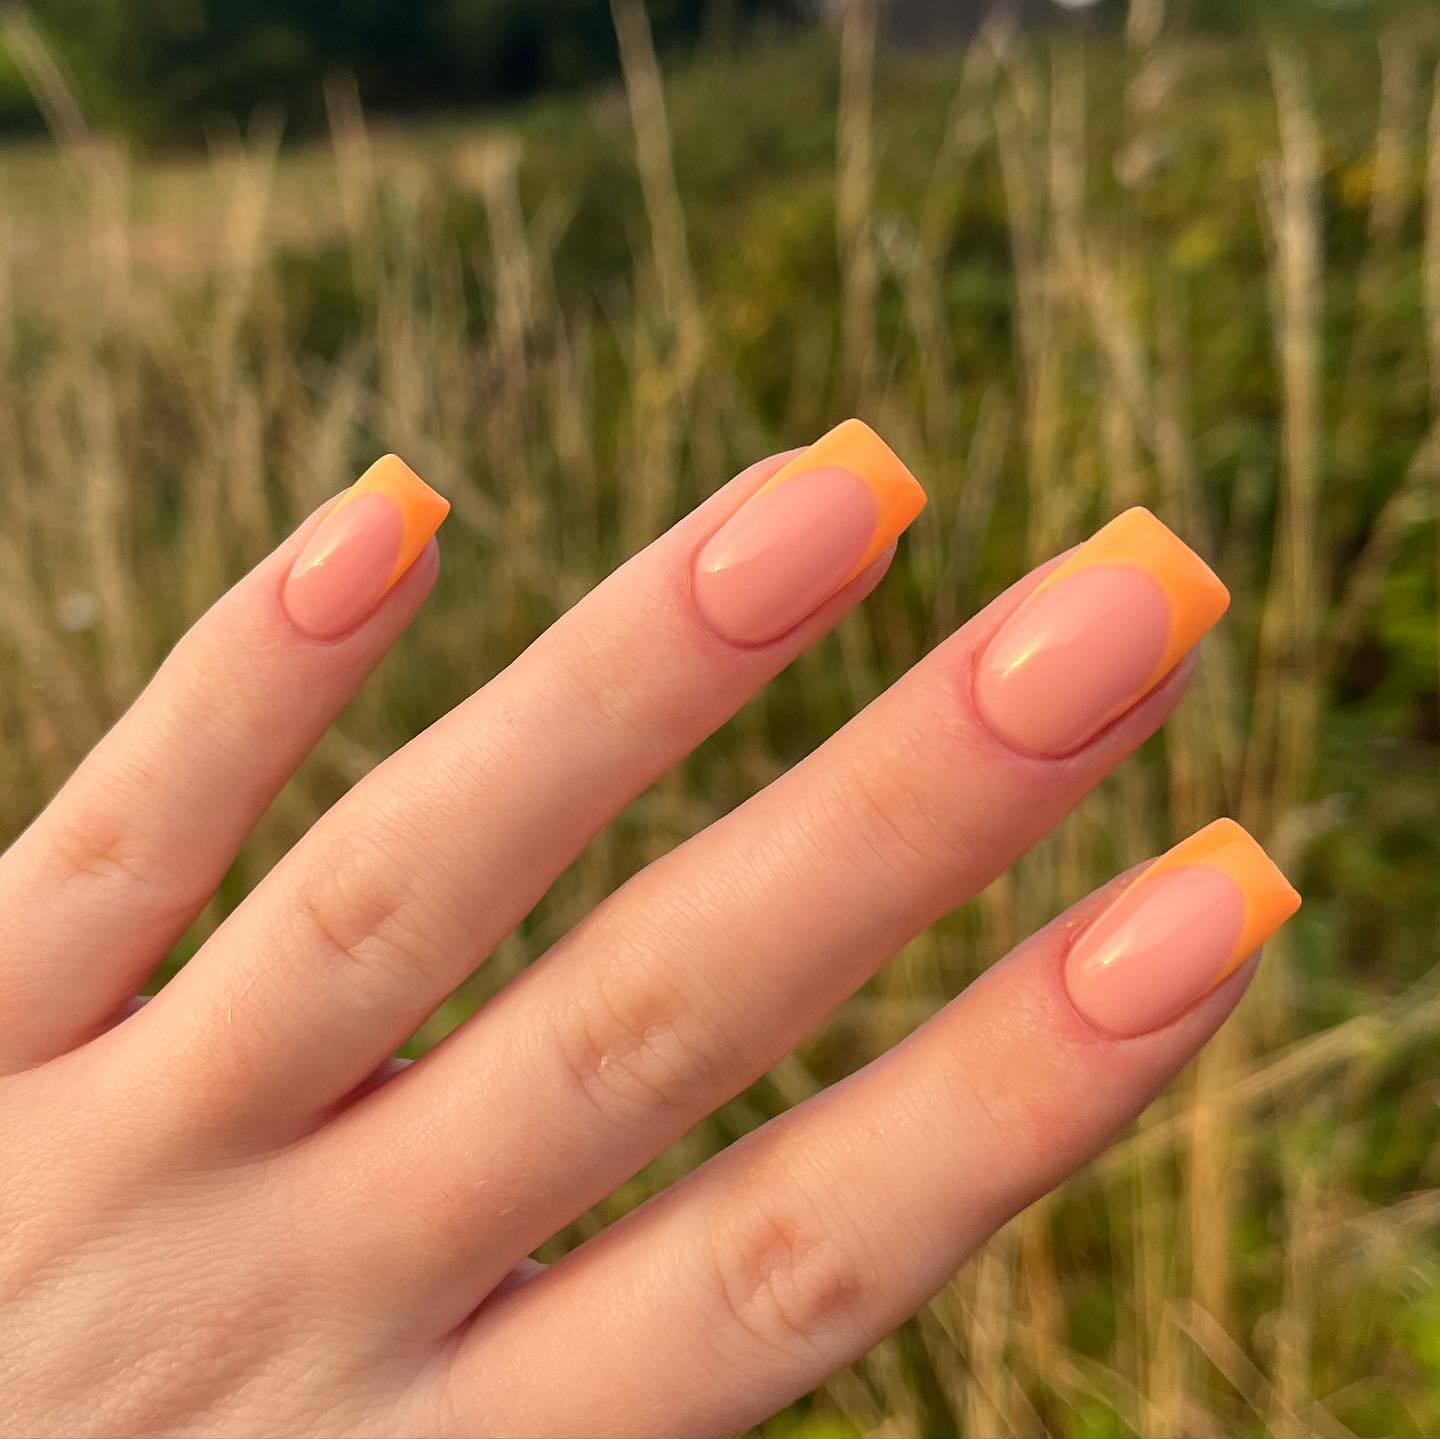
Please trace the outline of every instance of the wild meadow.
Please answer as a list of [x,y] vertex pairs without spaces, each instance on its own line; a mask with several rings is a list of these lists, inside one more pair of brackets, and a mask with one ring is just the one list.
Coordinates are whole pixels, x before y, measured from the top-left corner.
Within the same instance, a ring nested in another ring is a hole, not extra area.
[[423,1051],[625,878],[801,758],[987,598],[1124,506],[1147,503],[1212,559],[1235,598],[1174,721],[1010,875],[906,949],[804,1046],[572,1229],[559,1253],[749,1129],[889,1047],[1013,943],[1098,883],[1223,813],[1253,829],[1307,896],[1302,913],[1271,947],[1243,1008],[1199,1062],[1089,1171],[1009,1225],[909,1326],[764,1430],[779,1435],[1372,1436],[1440,1433],[1440,537],[1440,13],[1207,34],[1168,20],[1160,0],[1132,0],[1124,25],[1074,34],[986,30],[967,48],[919,55],[877,46],[871,9],[852,6],[844,25],[659,67],[637,0],[616,0],[624,83],[493,113],[402,124],[369,116],[343,76],[327,88],[328,131],[294,136],[268,111],[196,151],[136,150],[96,130],[38,32],[14,14],[0,30],[46,113],[49,138],[0,148],[0,833],[15,835],[124,707],[187,624],[311,509],[391,449],[453,499],[440,584],[416,626],[268,814],[176,965],[341,792],[503,665],[604,574],[744,464],[858,413],[891,439],[932,495],[882,588],[854,617],[595,841],[540,908],[413,1042]]

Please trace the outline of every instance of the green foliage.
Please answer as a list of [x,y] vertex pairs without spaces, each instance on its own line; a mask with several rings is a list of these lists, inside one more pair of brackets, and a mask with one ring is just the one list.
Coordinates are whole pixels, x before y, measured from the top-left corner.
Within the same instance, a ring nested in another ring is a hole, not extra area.
[[20,132],[38,129],[40,118],[28,89],[19,71],[5,49],[0,44],[0,132]]
[[[99,118],[162,144],[195,137],[216,120],[244,123],[256,109],[275,109],[300,131],[323,119],[323,81],[336,71],[355,75],[365,102],[375,109],[409,112],[490,104],[546,89],[572,87],[615,72],[619,64],[608,5],[601,0],[255,0],[240,6],[225,0],[47,0],[39,21],[79,80],[81,99]],[[658,45],[667,50],[691,45],[722,14],[746,24],[760,14],[781,18],[792,12],[789,0],[651,0],[649,10]],[[0,71],[0,126],[22,119],[27,112],[8,102],[4,72]]]

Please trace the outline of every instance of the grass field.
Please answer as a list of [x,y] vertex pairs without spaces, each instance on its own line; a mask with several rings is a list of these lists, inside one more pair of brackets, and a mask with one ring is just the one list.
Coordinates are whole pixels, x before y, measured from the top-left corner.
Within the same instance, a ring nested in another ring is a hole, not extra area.
[[908,948],[816,1037],[565,1236],[579,1240],[735,1137],[889,1046],[1013,942],[1115,871],[1226,812],[1252,827],[1302,887],[1307,907],[1274,946],[1238,1018],[1110,1156],[1002,1232],[912,1325],[766,1429],[778,1434],[1419,1435],[1440,1433],[1440,726],[1436,587],[1440,556],[1440,17],[1423,8],[1376,31],[1198,36],[1167,26],[1158,0],[1135,0],[1123,36],[1071,41],[989,34],[963,54],[877,57],[861,9],[838,36],[796,38],[658,75],[640,11],[620,0],[625,86],[499,115],[402,125],[368,121],[342,81],[330,90],[331,135],[288,147],[269,118],[197,155],[136,156],[85,129],[83,108],[36,62],[56,140],[0,151],[0,718],[6,762],[0,833],[13,835],[123,707],[186,624],[297,520],[383,449],[396,449],[455,501],[440,587],[416,627],[267,816],[186,952],[341,791],[504,663],[608,570],[743,464],[858,412],[890,437],[933,497],[877,596],[602,837],[415,1044],[433,1041],[627,876],[798,759],[1019,572],[1133,502],[1148,503],[1212,557],[1236,598],[1175,721],[1006,879]]

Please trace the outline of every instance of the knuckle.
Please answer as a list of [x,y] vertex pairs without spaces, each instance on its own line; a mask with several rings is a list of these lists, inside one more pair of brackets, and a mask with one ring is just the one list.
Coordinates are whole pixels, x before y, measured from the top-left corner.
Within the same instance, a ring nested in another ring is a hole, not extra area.
[[852,835],[864,869],[897,874],[911,884],[917,876],[953,870],[959,837],[954,822],[947,819],[934,791],[910,775],[928,773],[927,766],[906,762],[874,768],[857,764],[838,777],[823,801],[826,808],[839,812],[841,824],[826,826],[827,839],[840,833]]
[[209,888],[186,883],[186,866],[166,862],[161,854],[151,853],[133,814],[117,813],[112,807],[83,804],[61,804],[49,830],[49,841],[68,887],[97,887],[100,895],[113,894],[117,906],[123,904],[128,924],[170,931],[182,930],[209,899]]
[[951,1047],[935,1074],[936,1082],[931,1091],[931,1101],[949,1116],[963,1115],[971,1153],[976,1157],[968,1179],[974,1212],[987,1214],[996,1227],[1024,1204],[1028,1187],[1025,1177],[1036,1171],[1036,1157],[1055,1154],[1064,1147],[1057,1129],[1055,1094],[1068,1092],[1070,1085],[1062,1081],[1060,1088],[1030,1083],[1008,1083],[994,1074],[986,1075],[977,1068],[975,1056],[990,1050],[979,1035],[975,1044]]
[[299,885],[293,908],[303,944],[329,958],[340,972],[366,992],[377,991],[382,995],[410,992],[418,987],[451,982],[445,971],[451,948],[439,934],[433,912],[400,866],[367,843],[348,838],[328,848],[322,860]]
[[957,1048],[946,1056],[937,1076],[940,1082],[937,1087],[947,1108],[964,1115],[977,1132],[979,1147],[983,1152],[996,1153],[1001,1145],[1008,1147],[1016,1137],[990,1099],[991,1089],[975,1071],[972,1060]]
[[815,1345],[837,1329],[852,1327],[873,1283],[858,1246],[847,1242],[821,1221],[814,1205],[794,1193],[783,1207],[770,1197],[732,1206],[709,1233],[708,1255],[716,1301],[726,1322],[746,1339],[782,1353]]
[[646,971],[637,978],[599,971],[556,1029],[556,1048],[567,1077],[587,1100],[609,1123],[633,1123],[637,1117],[653,1120],[658,1114],[686,1119],[709,1108],[724,1093],[723,1074],[733,1068],[718,1026],[707,1025],[696,1007],[694,997],[682,985]]
[[572,703],[570,713],[587,717],[595,730],[603,735],[618,733],[628,743],[646,754],[663,754],[667,749],[664,719],[656,710],[657,696],[636,684],[633,668],[625,659],[626,646],[615,647],[602,632],[578,623],[568,637],[563,670]]
[[258,741],[269,738],[273,700],[266,687],[253,682],[255,671],[273,669],[272,657],[256,651],[249,617],[235,613],[234,590],[221,598],[213,609],[178,641],[155,679],[155,702],[172,716],[181,717],[196,743],[207,748],[218,765],[244,758]]

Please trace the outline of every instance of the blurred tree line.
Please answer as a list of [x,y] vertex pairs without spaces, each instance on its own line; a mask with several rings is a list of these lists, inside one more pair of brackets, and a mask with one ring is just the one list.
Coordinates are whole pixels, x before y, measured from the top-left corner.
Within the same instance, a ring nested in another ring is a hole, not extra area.
[[[274,107],[293,129],[306,130],[323,120],[323,81],[337,71],[354,76],[367,109],[385,112],[468,109],[592,82],[619,69],[616,43],[608,0],[209,0],[0,0],[0,14],[23,9],[58,56],[91,120],[151,142],[193,141],[219,118],[243,123],[257,107]],[[705,40],[732,44],[764,28],[798,23],[838,9],[843,0],[645,0],[657,47],[672,55]],[[1406,0],[1172,0],[1169,9],[1191,26],[1224,28],[1296,18],[1334,28],[1359,19],[1368,25]],[[1009,5],[1031,22],[1042,18],[1107,25],[1123,16],[1126,0],[1087,0],[1094,9],[1074,10],[1075,0],[950,0],[880,0],[881,5],[945,15],[944,34],[960,40],[987,11]],[[19,69],[0,42],[0,132],[40,129],[41,117]]]
[[[520,97],[540,90],[572,87],[616,71],[619,59],[607,0],[234,0],[31,0],[28,14],[57,52],[92,117],[148,138],[190,138],[219,116],[242,120],[258,107],[275,106],[300,127],[320,119],[324,78],[338,70],[354,75],[367,106],[384,111],[468,108]],[[791,22],[812,8],[803,0],[647,0],[656,45],[667,51],[688,48],[704,37],[728,42],[763,22]],[[0,129],[38,128],[40,119],[19,72],[0,46]]]

